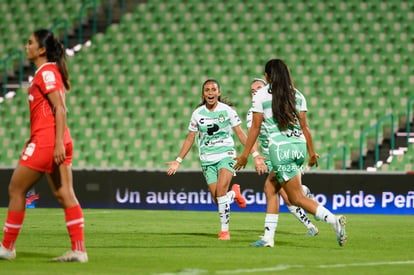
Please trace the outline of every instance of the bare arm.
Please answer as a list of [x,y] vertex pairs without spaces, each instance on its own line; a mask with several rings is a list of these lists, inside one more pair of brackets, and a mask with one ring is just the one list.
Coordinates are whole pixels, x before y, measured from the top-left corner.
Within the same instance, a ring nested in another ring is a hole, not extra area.
[[319,155],[315,153],[314,147],[313,144],[313,140],[312,136],[307,120],[306,116],[306,112],[301,112],[300,115],[300,124],[301,128],[306,140],[308,154],[309,154],[308,162],[308,166],[311,167],[315,165],[318,167],[318,161]]
[[[239,126],[237,126],[233,128],[233,129],[241,143],[244,145],[246,145],[247,139],[247,137],[245,133],[241,127]],[[251,149],[250,153],[256,152],[258,151],[258,147],[257,142],[255,142]]]
[[240,125],[233,127],[233,129],[239,140],[243,145],[245,145],[247,138],[246,134],[245,133],[241,127]]
[[176,160],[168,162],[166,163],[170,166],[167,170],[167,174],[170,175],[174,175],[178,169],[182,160],[183,160],[191,148],[194,143],[197,132],[195,132],[189,131],[185,140],[183,144]]
[[[252,152],[253,161],[254,159],[255,170],[260,174],[267,172],[267,167],[264,162],[264,158],[258,154],[258,147],[257,138],[250,151],[251,154]],[[240,141],[243,145],[246,145],[247,139],[247,138],[244,132],[240,126],[237,126],[233,128],[233,129]],[[249,133],[250,129],[250,127],[248,131]]]
[[66,108],[64,100],[62,96],[61,91],[56,91],[47,94],[49,102],[51,103],[54,112],[55,118],[55,135],[54,156],[55,164],[60,165],[66,158],[64,143],[64,134],[66,126]]
[[[258,173],[260,175],[268,172],[268,169],[266,164],[265,163],[266,158],[265,158],[259,154],[257,150],[254,148],[259,148],[258,141],[257,139],[253,147],[253,151],[257,153],[252,153],[252,156],[254,161],[255,169]],[[250,129],[252,128],[248,128],[248,134],[250,133]]]
[[263,114],[254,112],[253,114],[252,125],[249,131],[247,139],[244,150],[242,154],[235,158],[237,162],[234,169],[239,170],[245,167],[247,163],[248,156],[254,146],[258,147],[257,146],[257,141],[256,143],[259,134],[261,125],[263,118]]

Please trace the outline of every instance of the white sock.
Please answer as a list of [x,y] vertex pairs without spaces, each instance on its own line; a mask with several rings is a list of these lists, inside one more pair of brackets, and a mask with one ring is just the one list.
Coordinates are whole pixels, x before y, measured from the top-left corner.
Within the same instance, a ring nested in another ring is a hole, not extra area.
[[231,191],[227,192],[226,196],[228,197],[229,201],[229,203],[233,203],[234,201],[235,196],[235,192],[233,190],[229,190]]
[[218,210],[219,214],[221,223],[221,231],[229,231],[230,211],[230,204],[229,199],[227,195],[224,196],[218,197],[217,196]]
[[264,239],[274,239],[274,237],[278,222],[278,214],[266,214],[265,219],[264,228],[265,226],[264,233]]
[[297,206],[291,205],[292,206],[288,206],[289,211],[307,228],[310,229],[308,228],[312,227],[312,224],[310,220],[303,209]]
[[317,208],[315,215],[315,217],[319,220],[325,221],[326,222],[334,226],[335,226],[336,220],[336,216],[332,214],[329,210],[324,207],[320,205]]

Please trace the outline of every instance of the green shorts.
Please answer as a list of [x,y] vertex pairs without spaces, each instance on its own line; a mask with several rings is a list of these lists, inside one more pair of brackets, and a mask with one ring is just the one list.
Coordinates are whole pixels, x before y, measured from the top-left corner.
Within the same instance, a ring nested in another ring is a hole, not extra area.
[[265,155],[262,157],[266,158],[264,160],[264,162],[268,170],[267,174],[268,172],[270,175],[270,173],[273,169],[271,161],[269,155]]
[[273,168],[275,174],[277,179],[281,183],[287,181],[295,176],[303,170],[303,166],[306,156],[307,151],[306,147],[306,143],[285,143],[287,144],[278,145],[272,144],[269,149],[270,149],[270,158]]
[[223,168],[228,170],[232,172],[233,173],[235,172],[234,168],[233,168],[236,162],[233,158],[234,157],[227,157],[215,163],[206,165],[202,165],[202,171],[208,185],[217,182],[218,180],[218,174],[219,170]]

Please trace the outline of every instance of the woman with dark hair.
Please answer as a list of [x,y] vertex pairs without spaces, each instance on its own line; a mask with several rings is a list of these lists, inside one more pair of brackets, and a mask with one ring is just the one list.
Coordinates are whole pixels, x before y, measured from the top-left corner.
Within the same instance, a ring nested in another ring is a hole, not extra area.
[[62,262],[87,262],[88,259],[84,243],[84,219],[81,207],[74,192],[71,166],[73,153],[73,144],[66,121],[65,91],[69,91],[71,87],[65,57],[64,47],[49,30],[40,29],[34,32],[30,37],[25,47],[27,59],[33,62],[36,68],[36,72],[28,90],[28,99],[30,111],[30,139],[26,142],[19,162],[12,175],[9,185],[9,203],[7,216],[4,228],[4,236],[0,248],[0,259],[12,259],[16,258],[15,244],[24,220],[25,212],[25,196],[28,190],[34,186],[43,174],[45,174],[53,194],[64,210],[66,224],[72,245],[71,250],[62,256],[53,259]]
[[[269,144],[269,155],[275,176],[276,192],[282,187],[291,203],[314,215],[318,220],[322,220],[332,225],[336,232],[338,244],[342,247],[346,240],[345,226],[346,222],[345,216],[335,216],[327,209],[305,195],[302,188],[301,179],[301,173],[308,150],[310,155],[308,162],[311,165],[317,163],[318,154],[315,154],[309,137],[305,138],[305,132],[310,133],[306,122],[298,110],[305,98],[294,86],[290,72],[286,64],[281,59],[272,59],[265,65],[265,77],[269,84],[262,88],[253,96],[252,105],[253,118],[251,126],[243,153],[236,158],[237,162],[234,169],[238,170],[245,167],[247,162],[247,157],[259,134],[262,123],[267,133]],[[273,243],[273,239],[262,238],[262,246]]]
[[221,95],[222,95],[219,84],[216,80],[208,79],[202,84],[202,101],[197,108],[192,114],[188,129],[189,131],[176,160],[167,163],[169,167],[166,174],[171,175],[175,174],[183,160],[191,148],[198,135],[199,156],[203,173],[214,201],[217,205],[221,223],[221,230],[218,236],[218,240],[230,240],[229,226],[230,214],[230,204],[234,199],[241,208],[246,207],[246,202],[241,194],[239,185],[233,184],[230,192],[229,186],[235,171],[233,167],[235,163],[234,157],[236,156],[232,134],[234,132],[243,145],[246,140],[246,136],[241,127],[241,122],[236,112],[229,105],[222,102]]
[[[274,235],[277,227],[279,214],[279,199],[278,194],[282,197],[288,209],[307,229],[307,236],[315,236],[318,234],[318,230],[308,217],[303,209],[291,204],[283,188],[280,188],[278,192],[276,190],[276,181],[269,155],[269,144],[266,131],[262,123],[258,139],[260,144],[261,152],[264,156],[266,165],[268,174],[264,184],[264,190],[267,203],[263,238],[251,244],[253,246],[262,246],[273,247],[275,242],[269,241],[265,243],[262,239],[270,240],[274,240]],[[250,84],[250,95],[253,97],[256,92],[266,85],[266,81],[256,77]],[[253,113],[251,109],[247,112],[246,121],[248,132],[251,128]],[[306,101],[302,101],[305,103],[300,106],[300,116],[304,116],[306,120]],[[307,191],[308,196],[311,196],[309,188],[303,185],[302,188]],[[310,163],[307,164],[311,166],[318,163]],[[309,146],[313,149],[313,143]],[[312,150],[315,155],[314,150]]]

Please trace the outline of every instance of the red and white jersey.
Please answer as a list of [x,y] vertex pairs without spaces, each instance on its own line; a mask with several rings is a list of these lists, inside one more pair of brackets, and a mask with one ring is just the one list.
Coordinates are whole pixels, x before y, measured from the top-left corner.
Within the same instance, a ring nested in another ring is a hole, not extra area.
[[[53,92],[59,92],[65,100],[65,89],[63,84],[61,75],[56,64],[57,63],[46,63],[38,68],[28,90],[28,99],[30,110],[31,139],[35,138],[42,146],[54,146],[55,140],[55,117],[53,108],[48,99],[47,94]],[[64,143],[70,142],[70,137],[69,130],[65,128]]]

